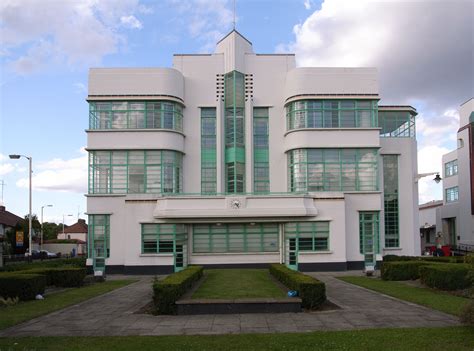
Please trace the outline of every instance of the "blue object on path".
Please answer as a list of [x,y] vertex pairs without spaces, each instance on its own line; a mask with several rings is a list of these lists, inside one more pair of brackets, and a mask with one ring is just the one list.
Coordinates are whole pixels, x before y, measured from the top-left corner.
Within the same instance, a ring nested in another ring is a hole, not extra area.
[[290,290],[292,291],[288,291],[288,297],[296,297],[298,294],[298,292],[294,290]]

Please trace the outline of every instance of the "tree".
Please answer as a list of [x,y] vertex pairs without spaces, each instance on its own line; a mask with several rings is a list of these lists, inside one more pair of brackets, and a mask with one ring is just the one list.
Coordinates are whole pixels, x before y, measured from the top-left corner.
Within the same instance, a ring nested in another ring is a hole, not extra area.
[[44,222],[43,225],[43,239],[46,240],[50,240],[55,239],[57,238],[57,234],[61,232],[62,230],[62,225],[60,224],[52,223],[48,222]]

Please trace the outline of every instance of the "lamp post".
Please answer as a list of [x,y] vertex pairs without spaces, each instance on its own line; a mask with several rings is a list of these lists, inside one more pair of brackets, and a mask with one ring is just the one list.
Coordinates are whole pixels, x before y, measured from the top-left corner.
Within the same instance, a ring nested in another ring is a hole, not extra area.
[[22,157],[24,157],[29,160],[29,245],[28,252],[29,260],[31,260],[32,255],[32,157],[26,156],[24,155],[13,154],[9,155],[10,160],[11,159],[19,159]]
[[68,216],[74,216],[71,214],[63,214],[63,218],[62,229],[62,233],[65,240],[65,234],[64,229],[65,223],[64,225],[65,219],[66,216],[70,217]]
[[40,246],[40,250],[42,250],[43,246],[43,211],[44,207],[53,207],[53,205],[45,205],[41,207],[41,237]]
[[417,174],[415,177],[415,183],[417,183],[421,178],[429,176],[436,175],[434,179],[433,179],[438,185],[442,179],[439,174],[439,172],[429,172],[431,173],[427,173]]

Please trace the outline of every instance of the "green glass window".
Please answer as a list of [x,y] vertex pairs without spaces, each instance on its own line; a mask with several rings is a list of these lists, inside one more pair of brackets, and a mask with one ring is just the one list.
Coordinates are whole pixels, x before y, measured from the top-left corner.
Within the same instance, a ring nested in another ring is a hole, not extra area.
[[114,194],[137,193],[178,193],[182,191],[182,155],[180,152],[159,150],[136,150],[132,151],[89,151],[89,194]]
[[454,175],[458,174],[458,161],[457,159],[446,163],[445,166],[445,177],[453,176]]
[[98,258],[108,258],[110,255],[110,215],[89,215],[88,226],[88,238],[87,242],[88,246],[88,257],[93,259]]
[[325,251],[329,250],[329,221],[318,221],[316,222],[294,222],[286,223],[284,227],[286,239],[291,238],[296,238],[298,243],[298,251]]
[[407,137],[416,138],[415,121],[415,117],[410,112],[406,111],[385,111],[381,110],[378,112],[379,124],[380,129],[381,127],[380,136],[383,137]]
[[385,247],[399,247],[399,195],[398,174],[398,155],[383,155],[383,169],[384,191],[384,213],[385,243]]
[[379,212],[359,212],[359,235],[360,253],[366,255],[373,255],[373,262],[375,262],[375,254],[380,253],[379,226]]
[[187,227],[183,224],[142,224],[141,228],[142,248],[141,252],[144,254],[161,253],[176,253],[176,246],[183,245],[187,243]]
[[288,170],[289,192],[344,191],[374,191],[378,190],[378,179],[377,175],[378,169],[378,151],[375,149],[295,149],[288,153],[289,172]]
[[224,99],[225,121],[225,167],[226,193],[243,193],[245,190],[245,143],[244,122],[245,100],[245,75],[237,71],[233,71],[226,74],[224,78]]
[[216,146],[216,108],[201,108],[201,193],[206,194],[216,193],[217,191]]
[[458,186],[454,186],[456,187],[453,187],[445,189],[445,193],[446,203],[449,203],[458,201],[459,197],[459,191]]
[[278,224],[257,224],[197,224],[193,226],[193,253],[215,253],[238,252],[278,252],[279,248],[278,242],[279,236]]
[[89,129],[169,129],[182,131],[182,122],[183,116],[182,109],[182,105],[176,102],[170,101],[97,101],[89,103]]
[[254,155],[254,193],[267,193],[270,191],[269,170],[269,108],[261,108],[255,107],[253,110],[253,133]]
[[289,103],[286,108],[287,124],[287,130],[306,128],[362,128],[377,127],[377,100],[300,100]]

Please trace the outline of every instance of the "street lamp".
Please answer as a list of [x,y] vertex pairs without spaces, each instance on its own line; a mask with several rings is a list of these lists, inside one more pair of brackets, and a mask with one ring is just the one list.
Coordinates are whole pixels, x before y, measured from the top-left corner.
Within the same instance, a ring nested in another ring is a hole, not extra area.
[[65,239],[64,227],[65,217],[74,216],[71,214],[63,214],[63,218],[62,229],[63,238]]
[[29,160],[29,249],[28,247],[29,258],[31,261],[32,245],[32,157],[26,156],[24,155],[12,154],[8,156],[11,159],[19,159],[22,157],[24,157]]
[[43,211],[44,207],[53,207],[53,205],[45,205],[41,207],[41,235],[40,250],[42,250],[43,246]]
[[429,176],[436,175],[434,179],[433,179],[438,185],[442,179],[439,174],[439,172],[429,172],[431,173],[427,173],[417,174],[415,177],[415,182],[417,183],[421,178]]

